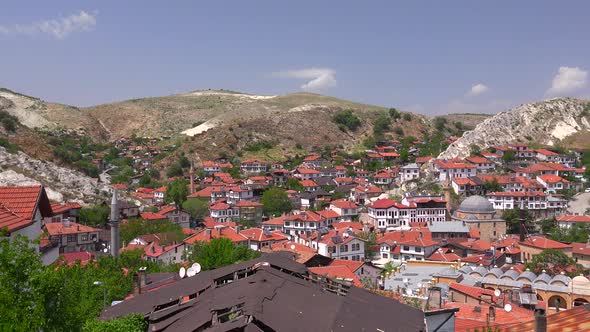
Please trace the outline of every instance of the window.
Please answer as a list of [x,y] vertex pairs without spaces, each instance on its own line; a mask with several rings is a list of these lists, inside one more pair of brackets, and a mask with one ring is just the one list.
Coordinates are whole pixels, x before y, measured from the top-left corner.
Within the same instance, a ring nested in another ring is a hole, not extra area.
[[354,244],[352,244],[352,251],[360,251],[360,244],[358,243]]
[[340,251],[343,252],[347,252],[348,250],[348,245],[341,245],[340,247]]
[[77,242],[77,236],[75,235],[67,235],[67,242]]
[[313,228],[315,227],[315,222],[314,224],[313,222],[308,225]]
[[81,241],[88,241],[88,234],[82,234],[81,237]]
[[353,261],[360,261],[360,256],[358,255],[353,255],[352,258]]
[[290,222],[286,221],[284,223],[285,226],[290,226]]
[[422,250],[422,248],[420,247],[415,247],[415,252],[421,252]]
[[403,246],[403,250],[405,251],[409,251],[410,249],[410,247],[408,246]]

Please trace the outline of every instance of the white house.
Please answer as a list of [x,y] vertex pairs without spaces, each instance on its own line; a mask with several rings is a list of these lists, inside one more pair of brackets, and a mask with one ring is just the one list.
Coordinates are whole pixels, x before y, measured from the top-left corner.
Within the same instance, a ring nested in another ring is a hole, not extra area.
[[404,182],[419,178],[420,165],[416,164],[417,163],[412,163],[401,167],[399,173],[401,182]]
[[556,217],[556,222],[559,227],[564,228],[569,228],[578,223],[580,224],[584,224],[590,226],[590,216],[584,215],[563,215]]
[[544,187],[547,193],[555,193],[560,190],[569,189],[569,181],[559,176],[555,175],[545,174],[547,175],[541,175],[537,176],[536,180]]
[[250,159],[243,161],[240,166],[240,169],[242,173],[247,174],[255,174],[262,173],[267,171],[267,163],[264,161],[256,159]]

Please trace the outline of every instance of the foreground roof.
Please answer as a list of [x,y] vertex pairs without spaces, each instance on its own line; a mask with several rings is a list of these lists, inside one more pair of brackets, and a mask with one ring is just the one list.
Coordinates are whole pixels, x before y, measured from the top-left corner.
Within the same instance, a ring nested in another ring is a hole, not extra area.
[[143,315],[149,322],[149,331],[191,331],[207,329],[213,325],[220,331],[236,330],[259,331],[424,331],[424,313],[419,310],[351,285],[342,296],[331,292],[308,279],[309,272],[306,267],[293,261],[290,254],[274,253],[253,260],[203,272],[193,277],[184,279],[149,293],[145,293],[106,309],[101,316],[101,320],[137,313]]

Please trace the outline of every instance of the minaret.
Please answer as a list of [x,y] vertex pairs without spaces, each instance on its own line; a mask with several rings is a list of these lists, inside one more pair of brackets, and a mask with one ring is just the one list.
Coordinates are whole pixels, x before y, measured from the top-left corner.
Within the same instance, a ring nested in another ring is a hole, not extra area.
[[191,160],[190,171],[190,194],[193,194],[194,192],[194,168],[193,163]]
[[120,238],[119,229],[119,212],[118,205],[117,190],[113,188],[113,194],[111,204],[110,224],[111,226],[111,256],[115,257],[119,257]]

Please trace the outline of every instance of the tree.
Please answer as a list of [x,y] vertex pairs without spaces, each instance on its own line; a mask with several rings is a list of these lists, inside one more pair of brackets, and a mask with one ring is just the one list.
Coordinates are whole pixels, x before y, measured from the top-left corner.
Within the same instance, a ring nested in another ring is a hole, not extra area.
[[201,220],[207,215],[209,211],[209,207],[208,200],[203,198],[191,198],[187,200],[182,204],[183,210],[184,210],[191,215],[194,220]]
[[381,140],[384,132],[385,131],[390,128],[389,127],[391,122],[391,119],[385,114],[381,114],[375,121],[373,125],[373,133],[376,140]]
[[338,125],[341,130],[348,128],[349,130],[354,131],[361,125],[361,120],[355,115],[354,115],[352,110],[340,110],[334,115],[333,120]]
[[167,176],[170,177],[182,176],[183,174],[183,172],[181,164],[177,162],[170,165],[166,173]]
[[507,228],[507,234],[520,234],[520,227],[521,227],[520,223],[521,213],[523,213],[525,218],[525,226],[527,232],[531,231],[533,227],[532,222],[532,215],[528,211],[524,211],[519,209],[514,209],[510,210],[505,210],[502,215],[502,219],[506,220]]
[[81,332],[142,332],[147,331],[148,325],[142,315],[136,314],[125,316],[116,319],[106,320],[101,320],[95,319],[87,321],[84,326]]
[[376,244],[377,237],[376,239],[376,234],[377,233],[368,231],[369,232],[360,232],[358,235],[359,238],[364,240],[365,242],[365,258],[368,259],[373,259],[376,253],[374,249],[374,248]]
[[549,232],[550,238],[557,241],[570,242],[587,243],[590,229],[586,224],[576,223],[568,228],[562,228],[555,225]]
[[411,121],[412,119],[412,114],[410,113],[404,113],[403,118],[406,121]]
[[545,270],[550,274],[555,275],[567,269],[570,270],[575,269],[568,275],[575,276],[584,273],[584,269],[581,265],[576,263],[574,259],[570,257],[562,251],[554,249],[544,249],[540,254],[534,255],[532,260],[526,264],[526,268],[538,274]]
[[541,229],[543,234],[548,234],[552,232],[557,225],[555,219],[556,218],[548,218],[550,219],[545,219],[540,222]]
[[303,185],[300,183],[298,179],[294,178],[289,178],[286,183],[288,189],[298,191],[303,191],[304,189]]
[[261,198],[261,202],[263,205],[263,210],[265,214],[274,216],[278,216],[284,213],[288,212],[292,210],[292,203],[289,198],[286,192],[279,188],[271,188],[263,193]]
[[181,237],[183,236],[182,229],[179,225],[174,223],[169,220],[153,220],[147,221],[143,219],[130,219],[125,223],[121,223],[120,227],[121,241],[128,242],[140,235],[160,233],[173,233],[177,234]]
[[502,156],[502,160],[505,162],[511,162],[515,160],[516,158],[516,153],[513,151],[505,151],[503,155]]
[[19,235],[12,241],[8,238],[3,238],[0,243],[0,330],[7,331],[39,331],[44,324],[45,307],[44,303],[45,299],[43,290],[44,268],[39,255],[31,245],[27,238]]
[[478,156],[481,155],[481,150],[479,146],[475,144],[471,144],[469,145],[470,155],[474,156]]
[[174,203],[178,209],[182,209],[182,204],[186,199],[188,195],[188,184],[186,180],[182,179],[175,180],[167,186],[165,197],[165,202],[170,203]]
[[436,129],[436,130],[441,131],[441,132],[445,130],[447,122],[447,119],[443,117],[436,117],[434,120],[434,125]]
[[208,270],[232,264],[238,262],[253,259],[260,256],[260,253],[249,249],[247,246],[241,245],[234,245],[231,240],[224,238],[217,238],[212,240],[208,243],[196,243],[189,255],[189,260],[199,262],[203,270]]
[[99,205],[94,205],[94,206],[82,208],[79,213],[80,222],[85,225],[96,227],[104,226],[108,222],[110,211],[109,206]]
[[391,119],[396,120],[400,118],[401,118],[401,113],[395,108],[390,108],[389,111],[389,117],[390,115]]
[[484,184],[484,189],[486,193],[491,192],[503,192],[504,190],[504,188],[499,183],[496,177],[492,181],[486,180]]

